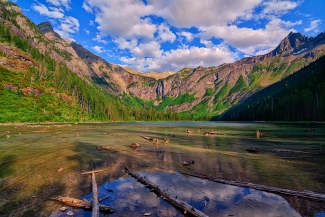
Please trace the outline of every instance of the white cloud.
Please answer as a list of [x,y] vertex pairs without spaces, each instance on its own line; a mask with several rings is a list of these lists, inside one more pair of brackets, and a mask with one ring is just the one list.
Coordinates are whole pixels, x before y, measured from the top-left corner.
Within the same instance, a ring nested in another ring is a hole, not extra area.
[[[99,32],[93,40],[106,44],[105,37],[110,35],[117,48],[116,54],[121,55],[120,51],[127,53],[129,57],[120,58],[123,62],[140,71],[178,70],[183,67],[195,67],[199,65],[208,66],[221,64],[225,62],[233,62],[237,57],[237,53],[232,52],[228,46],[233,47],[236,51],[249,55],[261,54],[274,49],[283,38],[291,31],[295,31],[294,27],[302,24],[302,21],[284,21],[280,17],[301,5],[302,0],[247,0],[243,1],[233,0],[207,0],[201,1],[193,0],[89,0],[84,0],[82,6],[86,12],[91,13],[95,16],[95,21],[90,21],[90,25],[96,25]],[[243,27],[248,20],[256,22],[256,26]],[[312,31],[311,27],[320,25],[316,21],[304,31]],[[169,48],[163,47],[165,42],[173,43]],[[191,44],[191,46],[185,46],[174,49],[179,44]],[[213,38],[220,39],[223,43],[217,45]],[[199,38],[201,45],[197,45],[195,38]],[[98,46],[97,51],[101,51],[104,49]],[[261,22],[266,22],[264,26]]]
[[179,33],[179,35],[185,37],[188,42],[191,42],[193,39],[194,38],[192,33],[191,32],[183,31]]
[[176,27],[185,28],[200,26],[220,25],[224,25],[231,21],[235,21],[237,18],[242,16],[262,2],[262,0],[247,0],[243,1],[233,0],[206,0],[202,1],[192,0],[163,0],[165,1],[148,0],[148,4],[153,5],[155,9],[155,14],[159,15],[166,19],[168,23]]
[[148,57],[154,57],[158,58],[161,57],[162,52],[160,49],[160,45],[158,42],[154,41],[149,41],[151,42],[145,43],[138,44],[140,45],[136,47],[131,50],[131,53],[133,53],[135,57],[141,58]]
[[163,23],[158,26],[158,32],[159,36],[158,36],[162,42],[166,42],[167,41],[171,42],[171,43],[175,41],[176,37],[176,35],[171,31],[170,30],[169,26],[167,24]]
[[69,16],[64,17],[64,19],[60,19],[60,24],[57,29],[54,30],[63,38],[66,38],[72,40],[73,40],[71,34],[75,33],[79,31],[79,26],[80,26],[79,22],[76,18]]
[[64,14],[61,9],[52,7],[50,9],[48,8],[44,5],[40,3],[38,4],[33,4],[32,7],[34,10],[42,15],[46,16],[50,18],[63,18],[64,16]]
[[102,39],[102,38],[99,33],[97,33],[95,38],[92,39],[95,41],[96,41],[100,43],[107,44],[108,42],[106,40]]
[[153,24],[149,18],[143,18],[152,13],[152,7],[145,5],[142,0],[112,0],[108,1],[102,0],[85,0],[83,4],[83,8],[88,12],[90,7],[95,13],[96,18],[95,21],[99,24],[98,29],[101,33],[102,36],[107,35],[118,36],[123,37],[127,39],[131,39],[135,37],[141,37],[149,39],[153,39],[157,28],[155,24]]
[[91,48],[97,52],[97,53],[101,53],[106,52],[104,48],[100,46],[96,46],[98,45],[95,46]]
[[85,2],[83,2],[82,7],[83,8],[84,8],[86,12],[91,13],[93,13],[92,7]]
[[64,6],[68,11],[70,8],[70,6],[71,0],[46,0],[46,2],[48,2],[54,5],[55,6],[59,7],[60,6]]
[[118,48],[123,50],[125,49],[129,49],[129,50],[133,49],[137,46],[138,42],[137,39],[127,40],[125,38],[119,37],[113,40],[118,46]]
[[263,14],[271,14],[284,13],[297,7],[299,4],[298,2],[290,1],[286,1],[273,0],[265,2],[261,5],[264,5],[265,7],[263,11]]
[[90,33],[90,31],[88,29],[84,29],[84,30],[88,36]]
[[305,32],[314,31],[316,32],[319,31],[319,28],[318,28],[322,21],[319,19],[315,20],[312,20],[310,23],[309,27],[305,28],[304,30]]
[[276,47],[283,38],[287,36],[290,31],[294,31],[293,26],[299,25],[303,22],[299,21],[295,22],[283,21],[277,18],[275,18],[269,22],[264,29],[240,28],[234,25],[228,26],[218,26],[204,27],[200,28],[201,32],[199,35],[203,38],[207,39],[212,38],[220,38],[225,40],[226,42],[240,51],[249,54],[254,54],[261,49],[266,50]]
[[201,39],[200,42],[200,43],[205,45],[205,47],[209,48],[213,48],[211,47],[216,46],[212,43],[213,42],[209,40],[205,40]]
[[236,54],[232,53],[226,45],[222,44],[221,45],[208,48],[198,47],[184,47],[169,51],[163,52],[159,58],[155,58],[153,57],[149,58],[145,58],[133,57],[132,58],[122,57],[121,60],[125,63],[130,65],[139,71],[145,72],[154,71],[177,71],[182,68],[187,67],[196,67],[200,65],[207,67],[208,66],[212,66],[219,65],[226,62],[232,62],[236,59]]

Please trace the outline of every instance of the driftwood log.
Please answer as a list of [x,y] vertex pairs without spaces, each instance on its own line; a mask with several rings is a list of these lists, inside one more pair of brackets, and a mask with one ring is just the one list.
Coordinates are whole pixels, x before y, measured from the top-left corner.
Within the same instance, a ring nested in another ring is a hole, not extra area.
[[250,149],[246,149],[246,151],[253,153],[258,153],[261,151],[257,148],[248,148]]
[[141,137],[147,140],[148,140],[152,141],[153,139],[153,138],[141,135],[140,134]]
[[241,187],[254,189],[268,192],[281,194],[300,197],[314,200],[319,201],[325,202],[325,194],[318,193],[306,190],[302,191],[286,189],[269,186],[259,184],[255,184],[246,182],[227,180],[219,178],[215,178],[199,174],[193,174],[191,173],[179,172],[183,174],[203,179],[206,179],[211,181],[220,183],[225,184]]
[[209,130],[211,131],[204,132],[203,134],[206,135],[225,135],[225,134],[213,131]]
[[[50,198],[51,200],[58,201],[65,205],[73,207],[88,209],[91,209],[92,207],[92,202],[85,199],[83,200],[78,199],[69,197],[65,197],[57,196],[59,197]],[[115,210],[108,206],[99,204],[99,210],[103,212],[109,213],[113,213]]]
[[152,191],[158,196],[162,197],[163,199],[172,205],[176,208],[181,211],[183,211],[184,214],[193,216],[198,217],[207,217],[207,215],[196,209],[188,204],[184,202],[179,200],[165,191],[161,189],[157,186],[151,183],[147,179],[132,171],[125,167],[125,171],[133,177],[139,182],[143,184]]
[[99,217],[99,208],[98,195],[97,182],[96,184],[95,173],[96,173],[108,170],[106,169],[102,170],[95,170],[87,172],[81,173],[84,174],[91,174],[92,182],[92,213],[92,217]]

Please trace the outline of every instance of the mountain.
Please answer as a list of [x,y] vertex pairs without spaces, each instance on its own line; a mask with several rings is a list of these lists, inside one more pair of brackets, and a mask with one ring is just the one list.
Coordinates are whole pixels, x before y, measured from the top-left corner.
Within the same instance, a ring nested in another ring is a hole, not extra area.
[[[144,83],[137,82],[127,87],[127,92],[144,100],[154,101],[154,108],[161,110],[170,110],[190,114],[193,118],[197,118],[221,114],[225,111],[250,97],[251,95],[297,71],[325,54],[325,35],[323,32],[314,38],[304,36],[299,33],[293,33],[291,32],[274,50],[266,54],[252,57],[248,57],[229,64],[223,64],[219,66],[205,68],[200,66],[194,69],[186,68],[164,79],[160,79],[152,83],[152,87],[148,88]],[[149,94],[144,96],[140,93],[144,88]]]
[[53,29],[49,22],[37,26],[21,13],[20,7],[11,2],[1,0],[0,5],[0,122],[31,122],[60,121],[115,121],[156,120],[179,120],[179,115],[168,112],[158,112],[152,109],[136,108],[123,105],[117,95],[123,93],[123,82],[135,79],[146,81],[151,78],[143,76],[134,76],[126,71],[122,67],[108,63],[75,43],[60,37]]
[[[202,117],[207,117],[220,114],[238,103],[243,101],[256,92],[280,80],[293,73],[302,67],[314,61],[325,53],[324,38],[324,32],[314,38],[304,36],[299,33],[295,33],[291,32],[274,50],[266,54],[253,57],[248,57],[229,64],[223,64],[219,66],[205,68],[199,67],[193,69],[185,68],[176,73],[164,73],[159,76],[155,73],[142,74],[128,68],[124,68],[107,62],[74,42],[69,42],[74,51],[78,56],[72,55],[86,63],[96,76],[92,76],[93,80],[101,85],[111,93],[120,97],[122,101],[130,106],[134,106],[130,99],[135,97],[139,107],[145,108],[150,107],[156,110],[179,112],[190,115],[195,119]],[[47,37],[55,42],[54,32],[50,35],[42,30]]]
[[[156,110],[178,112],[189,115],[195,119],[217,115],[222,113],[233,106],[245,100],[254,93],[278,81],[295,72],[302,67],[314,61],[325,53],[324,38],[324,32],[314,38],[304,36],[299,33],[295,33],[291,32],[274,50],[266,54],[253,57],[248,57],[229,64],[223,64],[219,66],[205,68],[200,66],[193,69],[185,68],[176,73],[165,73],[159,76],[155,73],[144,74],[136,72],[134,70],[109,63],[74,42],[69,43],[75,52],[67,51],[78,55],[73,57],[83,60],[93,73],[92,80],[100,84],[111,93],[120,97],[122,102],[130,106],[134,106],[134,100],[136,100],[139,107],[145,108],[150,107]],[[44,33],[47,37],[53,41],[59,41],[54,36],[55,34],[48,35],[45,31]]]
[[[7,91],[8,87],[14,86],[18,90],[29,87],[38,82],[39,87],[33,88],[45,93],[54,88],[56,93],[66,95],[72,99],[73,104],[80,108],[84,112],[84,118],[94,118],[100,120],[112,120],[112,116],[119,120],[141,120],[145,117],[150,120],[147,113],[154,114],[159,120],[172,118],[178,119],[205,120],[223,113],[246,100],[255,93],[283,79],[316,60],[325,54],[325,33],[320,34],[314,38],[291,32],[275,49],[267,54],[244,58],[233,63],[227,63],[217,66],[209,67],[185,68],[175,73],[166,72],[162,74],[152,73],[144,74],[106,61],[75,42],[60,37],[54,30],[49,22],[41,23],[37,26],[21,13],[20,7],[11,2],[1,0],[0,7],[2,31],[0,47],[1,55],[0,66],[10,71],[29,71],[23,75],[24,84],[18,84],[19,74],[15,75],[16,79],[3,79],[0,88]],[[50,83],[44,83],[44,77],[52,79]],[[69,75],[66,79],[64,72]]]
[[247,100],[237,106],[233,107],[219,117],[214,117],[214,120],[241,121],[261,120],[266,121],[308,121],[325,120],[325,56],[322,56],[314,62],[282,80],[273,84],[249,97]]

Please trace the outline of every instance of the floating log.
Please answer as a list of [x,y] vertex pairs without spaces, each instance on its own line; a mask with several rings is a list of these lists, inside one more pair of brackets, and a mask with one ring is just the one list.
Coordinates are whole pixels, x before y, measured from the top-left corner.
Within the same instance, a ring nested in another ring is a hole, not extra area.
[[194,164],[194,160],[190,160],[188,161],[184,161],[182,165],[184,166],[182,167],[190,166],[188,165]]
[[[69,197],[65,197],[57,196],[59,197],[50,198],[50,200],[58,201],[67,206],[75,207],[80,208],[87,209],[91,209],[92,207],[92,202],[85,199],[82,200],[74,198]],[[99,204],[99,210],[103,212],[109,213],[113,213],[115,210],[108,206]]]
[[211,130],[206,132],[202,133],[205,135],[225,135],[225,134],[217,132]]
[[141,137],[147,140],[148,140],[152,141],[153,139],[153,138],[145,136],[140,135]]
[[136,143],[132,143],[131,146],[132,147],[140,147],[140,144]]
[[257,148],[248,148],[250,149],[246,149],[246,151],[253,153],[258,153],[261,151]]
[[241,187],[254,189],[263,191],[268,192],[287,195],[300,197],[314,200],[319,201],[325,202],[325,194],[318,193],[306,190],[302,191],[286,189],[269,186],[266,185],[256,184],[246,182],[236,181],[210,177],[205,175],[188,173],[184,172],[180,172],[180,173],[191,176],[203,179],[207,179],[207,180],[219,183],[231,185]]
[[183,211],[184,214],[193,216],[198,217],[207,217],[207,215],[193,207],[186,203],[177,199],[177,197],[171,195],[167,192],[163,190],[149,182],[146,178],[141,176],[125,167],[125,171],[133,177],[139,182],[143,184],[152,191],[158,196],[162,197],[163,199],[172,205],[176,208],[181,211]]
[[110,149],[110,147],[108,145],[107,147],[103,146],[97,146],[96,148],[97,150]]

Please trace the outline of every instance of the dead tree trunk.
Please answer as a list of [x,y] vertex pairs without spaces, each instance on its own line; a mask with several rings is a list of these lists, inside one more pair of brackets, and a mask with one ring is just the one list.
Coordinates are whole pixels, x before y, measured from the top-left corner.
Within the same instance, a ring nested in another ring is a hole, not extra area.
[[156,186],[151,183],[147,179],[132,171],[125,167],[125,171],[133,177],[139,182],[143,184],[152,191],[158,196],[162,197],[163,199],[185,214],[197,217],[208,217],[207,215],[198,210],[186,203],[177,199],[177,197],[173,196],[159,188],[159,186]]
[[302,191],[286,189],[269,186],[259,184],[255,184],[246,182],[235,181],[222,179],[220,178],[215,178],[199,174],[195,174],[180,172],[182,174],[209,180],[215,182],[241,187],[255,189],[268,192],[282,194],[310,199],[325,202],[325,194],[318,193],[306,190]]
[[[59,197],[51,198],[49,199],[53,200],[58,201],[65,205],[73,207],[83,208],[86,209],[90,209],[92,208],[92,204],[91,201],[85,200],[81,200],[69,197],[65,197],[57,196]],[[103,212],[109,213],[113,213],[115,211],[111,207],[104,205],[99,204],[99,210]]]
[[95,177],[95,173],[105,171],[107,170],[97,170],[95,171],[85,172],[81,174],[91,174],[92,176],[92,217],[99,217],[99,207],[98,196],[98,192],[97,185]]

